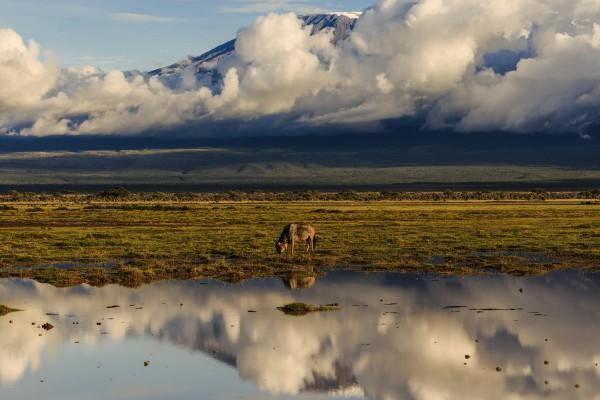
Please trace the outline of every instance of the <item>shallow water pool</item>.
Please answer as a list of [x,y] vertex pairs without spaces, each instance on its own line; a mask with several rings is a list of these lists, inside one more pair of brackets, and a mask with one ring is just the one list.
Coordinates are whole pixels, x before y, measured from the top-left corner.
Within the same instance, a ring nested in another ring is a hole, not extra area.
[[[453,278],[385,273],[333,272],[321,277],[252,280],[234,286],[212,281],[161,282],[134,289],[112,286],[101,288],[82,286],[61,289],[27,280],[0,280],[0,304],[24,310],[0,317],[0,399],[253,399],[507,399],[600,399],[600,276],[574,272],[556,273],[541,277],[523,278],[500,276]],[[285,315],[275,308],[294,301],[316,304],[340,303],[341,310],[296,317]],[[41,327],[45,322],[55,326],[48,332]]]

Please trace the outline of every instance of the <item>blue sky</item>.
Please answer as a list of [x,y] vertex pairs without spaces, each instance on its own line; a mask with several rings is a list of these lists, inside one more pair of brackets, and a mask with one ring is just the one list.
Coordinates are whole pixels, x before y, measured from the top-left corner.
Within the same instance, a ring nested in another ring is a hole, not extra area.
[[238,29],[251,23],[256,16],[271,11],[294,11],[300,13],[308,13],[324,11],[359,11],[373,4],[375,0],[347,0],[327,1],[305,0],[100,0],[0,0],[0,28],[10,28],[16,30],[25,40],[34,39],[42,45],[43,50],[50,50],[63,66],[77,66],[92,65],[106,70],[119,69],[135,69],[146,70],[166,65],[190,55],[198,55],[233,37]]

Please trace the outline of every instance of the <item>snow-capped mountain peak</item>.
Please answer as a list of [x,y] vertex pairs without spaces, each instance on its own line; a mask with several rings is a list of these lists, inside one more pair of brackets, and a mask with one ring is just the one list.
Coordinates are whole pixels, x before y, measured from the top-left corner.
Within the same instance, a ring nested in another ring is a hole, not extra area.
[[327,14],[332,15],[333,15],[345,17],[352,19],[358,19],[363,13],[364,12],[355,11],[353,12],[332,12]]
[[[148,72],[147,75],[159,77],[162,82],[172,88],[178,88],[183,85],[185,76],[195,76],[197,84],[218,90],[222,82],[222,76],[218,68],[234,56],[236,40],[234,39],[223,44],[199,56],[191,56],[184,60],[171,65]],[[300,16],[305,26],[312,26],[312,34],[328,29],[333,30],[333,43],[337,44],[349,36],[361,14],[360,12],[342,12],[338,13],[316,14]]]

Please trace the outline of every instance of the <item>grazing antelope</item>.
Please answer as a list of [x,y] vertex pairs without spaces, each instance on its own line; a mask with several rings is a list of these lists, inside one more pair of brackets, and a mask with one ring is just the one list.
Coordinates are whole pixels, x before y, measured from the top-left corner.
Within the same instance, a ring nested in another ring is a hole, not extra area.
[[305,242],[307,245],[307,253],[314,252],[316,245],[316,231],[312,226],[304,224],[290,224],[285,227],[279,239],[276,244],[276,249],[279,254],[281,254],[287,250],[288,246],[291,246],[291,253],[293,257],[296,242]]

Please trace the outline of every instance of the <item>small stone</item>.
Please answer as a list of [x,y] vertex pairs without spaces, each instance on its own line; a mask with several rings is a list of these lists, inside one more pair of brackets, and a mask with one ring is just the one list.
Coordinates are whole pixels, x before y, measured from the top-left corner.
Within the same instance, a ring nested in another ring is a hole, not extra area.
[[42,328],[47,331],[49,331],[55,327],[53,325],[49,323],[46,323],[42,325]]
[[499,372],[503,371],[502,370],[502,368],[500,367],[496,367],[496,371]]
[[469,355],[465,355],[465,359],[467,359],[467,360],[471,358],[471,356]]
[[549,363],[546,359],[544,362],[544,365],[548,365]]

